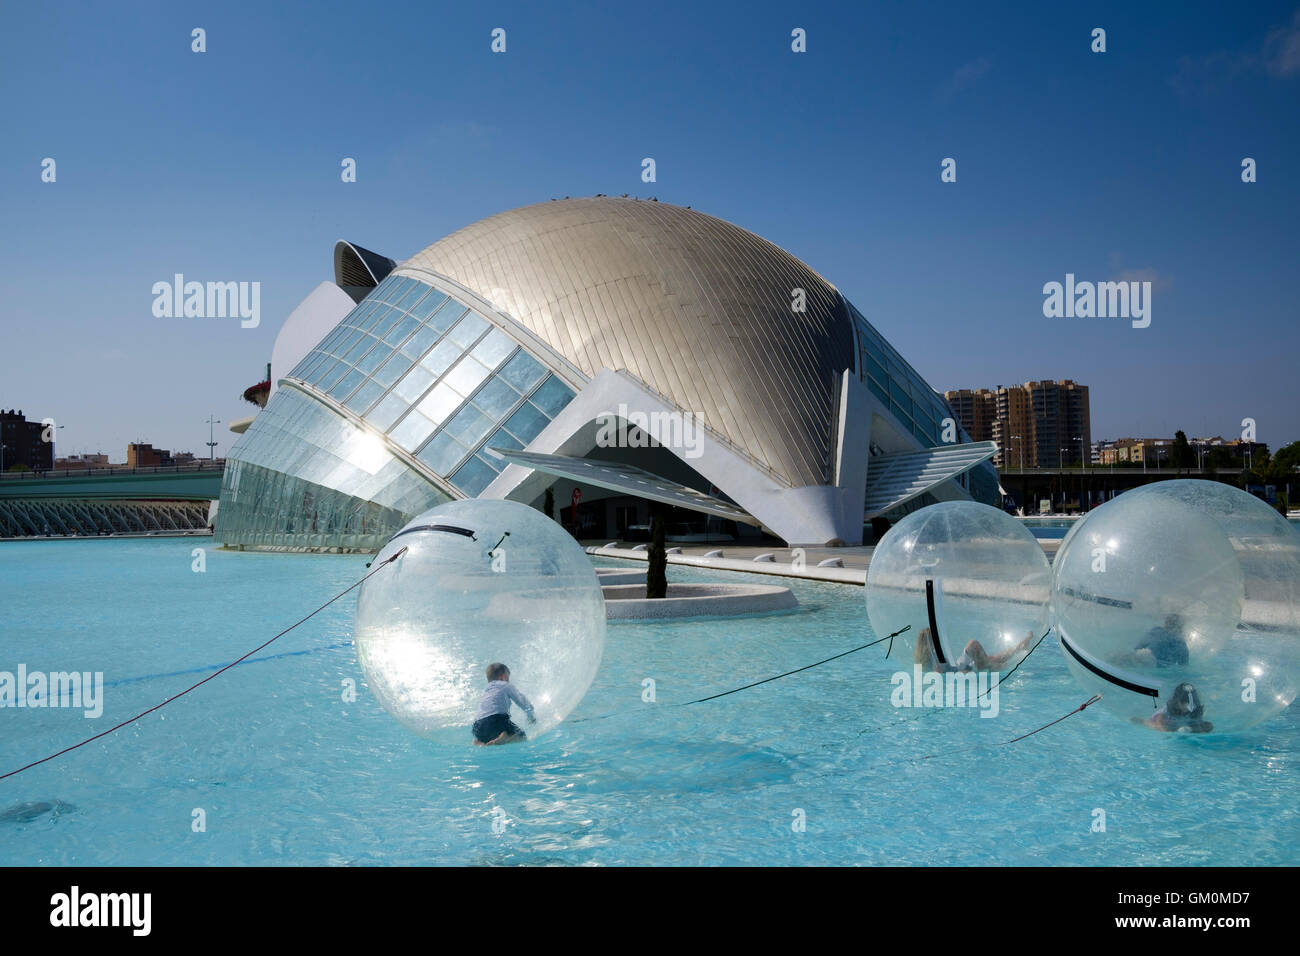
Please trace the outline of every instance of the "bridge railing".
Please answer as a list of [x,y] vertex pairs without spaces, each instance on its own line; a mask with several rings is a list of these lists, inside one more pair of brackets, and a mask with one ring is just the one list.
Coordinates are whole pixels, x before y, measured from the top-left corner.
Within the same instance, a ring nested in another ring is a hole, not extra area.
[[56,478],[121,476],[152,474],[171,474],[224,470],[225,459],[217,459],[216,461],[206,460],[186,464],[131,467],[124,465],[111,465],[99,468],[77,469],[53,469],[41,471],[13,471],[0,473],[0,481],[41,480]]

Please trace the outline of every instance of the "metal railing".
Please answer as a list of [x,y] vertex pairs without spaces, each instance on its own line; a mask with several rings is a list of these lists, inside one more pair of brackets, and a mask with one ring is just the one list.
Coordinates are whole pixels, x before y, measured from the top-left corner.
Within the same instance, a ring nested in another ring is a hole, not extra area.
[[0,474],[0,480],[41,480],[49,478],[58,478],[154,474],[171,474],[210,471],[223,471],[226,459],[209,460],[205,459],[185,464],[132,467],[125,465],[109,465],[97,468],[77,469],[54,469],[39,471],[7,471]]

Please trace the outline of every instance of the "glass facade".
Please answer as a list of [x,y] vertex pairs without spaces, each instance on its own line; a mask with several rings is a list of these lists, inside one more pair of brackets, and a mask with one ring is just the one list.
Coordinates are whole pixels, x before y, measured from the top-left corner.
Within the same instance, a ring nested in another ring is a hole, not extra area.
[[217,534],[222,543],[269,550],[376,550],[414,514],[450,498],[392,454],[380,438],[355,425],[316,400],[289,387],[280,388],[226,461]]
[[[410,276],[389,275],[286,376],[305,388],[281,387],[229,455],[217,531],[223,543],[277,549],[377,548],[411,516],[449,498],[449,494],[391,450],[390,443],[408,453],[459,494],[472,497],[482,491],[506,464],[485,452],[486,447],[524,448],[574,398],[574,392],[503,330],[455,299]],[[358,421],[340,414],[315,393],[337,403]],[[329,530],[322,530],[322,513],[326,514]]]
[[[910,432],[925,447],[937,447],[950,443],[943,441],[944,419],[951,419],[955,427],[958,443],[970,443],[972,439],[945,398],[933,390],[851,303],[846,302],[853,322],[857,344],[859,376],[874,396],[888,408],[899,425]],[[976,500],[989,504],[999,503],[997,471],[985,461],[957,479]]]

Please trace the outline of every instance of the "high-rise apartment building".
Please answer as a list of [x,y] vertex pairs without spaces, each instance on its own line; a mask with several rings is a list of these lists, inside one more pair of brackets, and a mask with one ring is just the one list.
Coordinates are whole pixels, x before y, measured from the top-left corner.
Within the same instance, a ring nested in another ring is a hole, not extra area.
[[990,390],[985,389],[948,391],[945,396],[974,440],[993,440],[999,450],[993,461],[998,468],[1058,467],[1084,464],[1091,455],[1089,388],[1069,380],[1044,380]]

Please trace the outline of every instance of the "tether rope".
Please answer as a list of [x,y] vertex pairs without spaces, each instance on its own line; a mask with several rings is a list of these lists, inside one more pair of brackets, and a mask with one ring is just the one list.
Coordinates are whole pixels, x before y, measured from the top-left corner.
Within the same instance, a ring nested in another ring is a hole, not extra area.
[[[775,681],[830,662],[876,645],[899,635],[911,629],[911,625],[906,625],[894,633],[817,662],[716,694],[689,701],[666,704],[665,707],[680,707],[713,700],[733,694],[757,686]],[[592,717],[570,720],[565,723],[572,724],[606,719],[634,712],[642,712],[641,707]]]
[[349,587],[342,591],[301,619],[260,645],[201,680],[155,705],[123,721],[108,729],[71,746],[12,771],[0,775],[0,780],[11,777],[91,743],[137,721],[182,697],[251,657],[337,601],[403,555],[408,550],[404,547],[387,559]]

